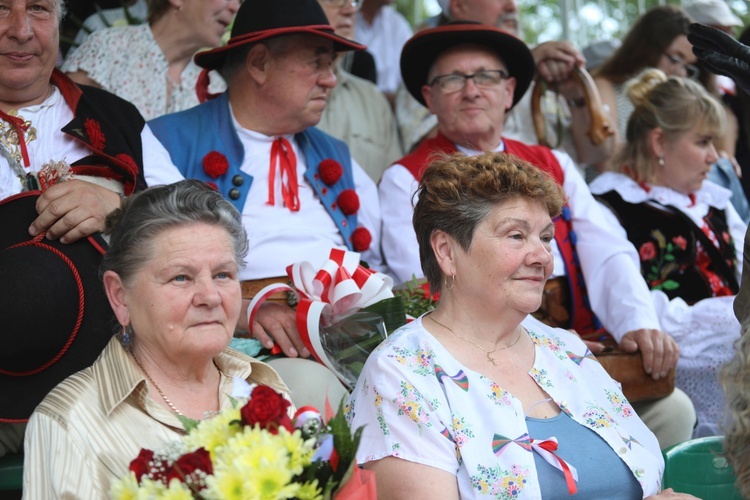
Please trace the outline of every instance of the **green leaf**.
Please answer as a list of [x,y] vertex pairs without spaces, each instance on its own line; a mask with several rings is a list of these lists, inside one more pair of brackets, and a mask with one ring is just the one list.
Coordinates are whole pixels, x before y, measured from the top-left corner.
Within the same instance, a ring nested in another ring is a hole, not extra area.
[[200,421],[198,420],[194,420],[190,418],[183,415],[177,415],[184,428],[187,433],[189,433],[195,429],[198,425]]
[[391,333],[406,323],[406,314],[404,308],[404,304],[400,297],[392,297],[380,301],[367,307],[362,309],[362,311],[371,312],[379,314],[384,319],[387,334]]
[[674,290],[680,287],[679,283],[673,280],[667,280],[662,283],[662,288],[666,290]]

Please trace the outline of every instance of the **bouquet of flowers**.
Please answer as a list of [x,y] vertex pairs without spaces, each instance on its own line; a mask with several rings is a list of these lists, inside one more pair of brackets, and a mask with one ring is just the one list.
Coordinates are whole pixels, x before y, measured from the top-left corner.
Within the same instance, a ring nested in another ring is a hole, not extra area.
[[261,385],[251,386],[241,379],[235,379],[235,385],[244,384],[249,400],[238,398],[234,407],[220,412],[212,418],[198,422],[182,418],[188,434],[180,441],[172,443],[165,449],[157,451],[143,449],[130,465],[130,473],[113,484],[109,493],[114,500],[157,498],[182,499],[295,499],[304,500],[335,498],[339,500],[376,498],[373,472],[360,470],[354,459],[361,433],[361,428],[352,435],[340,406],[337,414],[325,422],[315,408],[301,407],[292,420],[288,412],[290,401],[270,387]]
[[337,375],[345,386],[353,388],[367,357],[392,331],[406,323],[406,316],[402,301],[392,293],[392,278],[361,266],[359,253],[336,249],[332,249],[328,261],[317,271],[309,262],[301,262],[287,267],[287,273],[293,286],[279,283],[267,286],[258,293],[250,304],[248,314],[250,325],[263,300],[279,291],[290,291],[298,298],[296,321],[302,341],[314,357]]
[[412,279],[398,286],[393,288],[393,292],[403,300],[405,313],[413,318],[417,318],[426,312],[434,310],[440,298],[440,292],[431,293],[430,285],[424,278],[419,280],[412,274]]

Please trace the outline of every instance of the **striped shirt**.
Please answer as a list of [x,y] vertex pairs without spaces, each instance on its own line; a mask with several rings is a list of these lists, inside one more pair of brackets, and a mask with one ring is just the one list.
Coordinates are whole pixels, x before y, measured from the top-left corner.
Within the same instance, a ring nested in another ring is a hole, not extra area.
[[[141,448],[158,449],[184,435],[183,427],[176,415],[163,408],[148,397],[149,388],[145,378],[117,339],[113,338],[92,366],[69,377],[50,392],[32,414],[26,430],[23,494],[26,499],[54,498],[107,498],[111,482],[127,474],[130,462],[137,457]],[[266,364],[231,349],[226,349],[214,359],[222,375],[220,385],[220,404],[222,409],[230,406],[233,377],[240,377],[252,383],[264,384],[287,394],[288,389],[274,370]]]

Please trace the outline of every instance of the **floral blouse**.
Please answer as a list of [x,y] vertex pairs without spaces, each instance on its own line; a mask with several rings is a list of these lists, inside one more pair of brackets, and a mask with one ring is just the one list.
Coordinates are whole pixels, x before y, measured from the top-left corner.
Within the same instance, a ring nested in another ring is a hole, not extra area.
[[[346,407],[348,418],[353,429],[365,426],[357,456],[358,462],[363,463],[391,456],[441,469],[456,475],[461,498],[476,497],[506,499],[537,498],[541,496],[529,434],[521,402],[496,382],[461,365],[423,326],[421,318],[396,331],[370,356]],[[641,486],[645,496],[658,493],[663,469],[663,459],[656,439],[637,416],[617,385],[578,338],[565,330],[550,328],[529,316],[523,323],[535,345],[535,362],[529,374],[573,420],[597,433],[627,465]],[[543,440],[552,436],[536,436]]]
[[[133,103],[147,120],[169,113],[180,111],[195,106],[199,103],[195,89],[197,80],[202,70],[191,60],[181,74],[180,82],[171,82],[168,73],[168,63],[161,49],[156,42],[148,24],[127,26],[119,26],[105,29],[92,33],[87,40],[69,55],[62,67],[62,71],[67,72],[85,71],[91,79],[98,83],[101,87]],[[226,89],[225,82],[213,71],[209,91],[215,94]],[[171,92],[168,96],[168,85],[171,85]]]

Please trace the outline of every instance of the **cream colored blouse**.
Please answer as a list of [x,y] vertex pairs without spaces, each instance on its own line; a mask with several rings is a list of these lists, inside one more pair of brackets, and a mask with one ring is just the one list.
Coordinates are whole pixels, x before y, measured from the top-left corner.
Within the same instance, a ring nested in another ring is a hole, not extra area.
[[[127,473],[130,462],[137,456],[141,448],[158,449],[184,435],[183,427],[176,415],[164,409],[149,398],[147,381],[117,339],[113,338],[92,366],[69,377],[52,390],[32,414],[26,430],[23,493],[24,498],[33,499],[61,498],[72,499],[107,498],[111,482]],[[222,410],[230,405],[233,377],[240,377],[252,383],[264,384],[287,394],[288,389],[274,370],[266,364],[227,348],[215,360],[222,374],[220,389]]]

